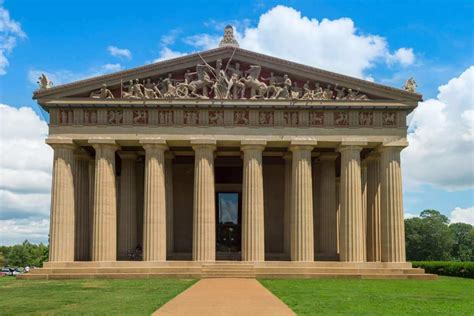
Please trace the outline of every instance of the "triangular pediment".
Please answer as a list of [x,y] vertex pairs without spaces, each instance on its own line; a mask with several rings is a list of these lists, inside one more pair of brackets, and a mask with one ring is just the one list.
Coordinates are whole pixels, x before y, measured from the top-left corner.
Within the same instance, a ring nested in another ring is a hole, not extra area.
[[421,95],[406,91],[284,60],[238,48],[223,47],[127,70],[53,87],[48,87],[35,91],[33,98],[42,101],[58,99],[179,99],[251,99],[270,100],[278,99],[316,101],[394,101],[412,105],[421,99]]

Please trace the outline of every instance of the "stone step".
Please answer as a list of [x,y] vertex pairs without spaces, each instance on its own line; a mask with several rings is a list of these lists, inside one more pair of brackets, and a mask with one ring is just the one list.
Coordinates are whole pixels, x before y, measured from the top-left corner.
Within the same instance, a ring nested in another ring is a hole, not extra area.
[[380,268],[347,268],[337,267],[333,268],[319,267],[296,267],[292,268],[286,267],[262,267],[260,268],[255,268],[255,273],[266,273],[264,274],[273,273],[346,273],[369,274],[402,274],[406,273],[412,274],[423,273],[423,271],[416,270],[411,272],[412,269],[402,269]]

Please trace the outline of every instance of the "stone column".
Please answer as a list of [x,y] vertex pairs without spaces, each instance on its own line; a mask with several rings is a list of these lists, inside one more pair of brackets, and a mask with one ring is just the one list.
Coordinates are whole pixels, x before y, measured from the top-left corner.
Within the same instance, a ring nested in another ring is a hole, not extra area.
[[89,252],[88,256],[90,261],[92,257],[92,245],[93,239],[92,241],[93,232],[94,224],[93,226],[94,220],[94,196],[95,188],[94,190],[95,184],[95,158],[90,160],[89,161],[89,166],[88,164],[89,170]]
[[319,158],[321,162],[321,171],[320,175],[321,181],[321,193],[320,230],[319,237],[321,241],[320,244],[320,251],[325,258],[333,258],[337,256],[337,215],[336,192],[336,177],[335,162],[337,158],[337,153],[322,153]]
[[166,218],[167,226],[166,224],[167,240],[167,253],[170,254],[174,252],[174,222],[173,199],[173,160],[174,156],[172,152],[167,152],[165,155],[165,170],[166,206]]
[[364,262],[364,244],[365,237],[363,233],[362,210],[361,170],[360,167],[360,153],[363,147],[356,145],[346,145],[344,143],[339,148],[341,155],[341,169],[340,192],[340,260],[350,262]]
[[380,158],[378,154],[371,154],[366,158],[367,168],[367,228],[366,237],[367,261],[373,262],[377,262],[381,261],[381,241],[380,243],[381,234],[380,227],[381,229],[380,217],[381,205],[380,168]]
[[215,204],[214,161],[214,152],[216,148],[216,141],[206,140],[195,140],[191,142],[195,153],[194,192],[193,219],[193,261],[215,261],[216,249],[216,233]]
[[321,191],[321,161],[317,158],[312,159],[312,180],[313,204],[313,230],[314,236],[313,240],[314,246],[314,254],[316,259],[317,255],[321,250],[321,242],[320,238],[321,228],[321,202],[322,198]]
[[367,248],[366,244],[367,228],[367,165],[365,161],[361,161],[361,187],[362,197],[361,196],[362,203],[362,224],[363,236],[366,238],[363,238],[363,253],[364,261],[367,261]]
[[292,173],[292,163],[291,154],[284,154],[283,158],[285,162],[285,177],[284,182],[285,180],[284,203],[284,234],[283,239],[284,243],[284,247],[283,247],[285,255],[290,256],[291,240],[291,195],[292,187],[291,183]]
[[317,142],[309,143],[292,142],[289,149],[293,152],[292,167],[292,203],[291,226],[291,261],[314,261],[314,243],[313,220],[313,208],[311,160],[311,152]]
[[94,196],[92,244],[92,261],[115,261],[117,250],[117,214],[115,162],[115,153],[118,148],[114,140],[104,139],[98,140],[90,140],[89,142],[94,147],[96,155],[95,160],[95,173]]
[[337,253],[339,256],[340,250],[340,179],[338,176],[336,179],[336,208],[337,228]]
[[128,259],[128,254],[134,251],[137,245],[137,235],[136,194],[136,164],[137,154],[133,152],[121,152],[119,155],[121,159],[120,193],[119,202],[118,231],[118,255],[119,259]]
[[381,155],[380,165],[381,179],[381,237],[382,247],[381,258],[383,262],[405,262],[405,244],[404,221],[402,186],[400,162],[400,151],[404,148],[397,146],[384,146],[380,149]]
[[54,157],[52,179],[51,204],[50,225],[50,234],[49,257],[49,262],[70,262],[74,261],[75,209],[74,202],[74,181],[73,177],[74,159],[74,154],[75,147],[72,140],[55,140],[49,139],[46,141],[54,150]]
[[75,152],[74,184],[75,222],[75,261],[84,261],[89,260],[90,256],[90,213],[89,190],[89,162],[91,159],[89,155],[84,151]]
[[144,148],[146,153],[145,162],[145,177],[144,200],[143,231],[143,261],[166,261],[166,204],[165,181],[165,151],[167,148],[165,140],[157,139],[150,139],[140,141]]
[[265,261],[264,238],[264,201],[263,182],[262,159],[262,153],[266,145],[266,141],[242,141],[241,148],[244,154],[243,173],[243,184],[242,213],[242,261]]

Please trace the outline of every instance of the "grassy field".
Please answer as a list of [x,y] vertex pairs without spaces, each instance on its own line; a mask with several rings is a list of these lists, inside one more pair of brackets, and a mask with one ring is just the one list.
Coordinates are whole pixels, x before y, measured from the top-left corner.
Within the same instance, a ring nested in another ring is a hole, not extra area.
[[55,315],[76,314],[149,315],[159,307],[193,284],[196,280],[175,279],[125,280],[83,280],[49,281],[17,280],[12,277],[0,277],[0,315],[9,315],[40,314]]
[[306,280],[261,280],[260,282],[283,301],[299,315],[332,315],[336,314],[351,315],[474,315],[474,280],[451,277],[440,277],[436,281],[400,280],[354,280],[332,279]]

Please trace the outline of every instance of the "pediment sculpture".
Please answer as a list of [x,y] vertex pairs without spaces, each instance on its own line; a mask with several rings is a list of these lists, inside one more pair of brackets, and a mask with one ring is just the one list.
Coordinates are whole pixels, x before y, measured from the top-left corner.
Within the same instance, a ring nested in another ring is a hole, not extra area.
[[[231,65],[230,61],[224,66],[222,60],[218,59],[213,66],[204,61],[196,66],[194,72],[189,69],[182,73],[169,73],[166,77],[154,78],[148,78],[143,80],[137,79],[130,80],[120,87],[120,98],[125,99],[209,99],[230,100],[235,99],[266,100],[305,100],[309,101],[316,100],[368,100],[367,95],[360,93],[359,89],[354,89],[327,84],[323,87],[321,83],[307,80],[302,87],[298,86],[298,82],[291,79],[288,74],[276,74],[272,71],[263,71],[261,65],[250,65],[244,71],[238,61]],[[104,83],[101,89],[90,93],[90,98],[101,99],[113,99],[114,95]],[[266,72],[267,76],[261,74]]]

